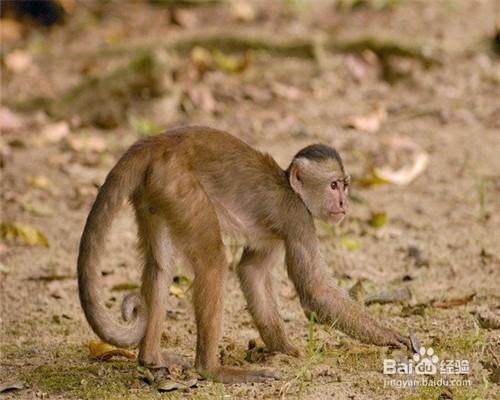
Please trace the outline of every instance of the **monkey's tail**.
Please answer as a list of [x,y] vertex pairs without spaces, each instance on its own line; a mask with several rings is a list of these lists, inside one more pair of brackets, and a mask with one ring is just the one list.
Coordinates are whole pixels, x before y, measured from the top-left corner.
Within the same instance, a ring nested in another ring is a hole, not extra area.
[[122,314],[127,324],[121,324],[113,319],[103,303],[101,296],[102,289],[100,283],[101,275],[98,267],[107,234],[113,218],[125,201],[130,197],[140,184],[144,177],[149,160],[148,151],[143,151],[143,146],[139,143],[129,149],[110,172],[99,191],[88,217],[81,239],[78,260],[78,280],[80,301],[88,323],[99,337],[106,342],[119,347],[129,347],[137,345],[143,337],[145,333],[147,317],[147,311],[143,297],[139,295],[126,296],[122,305]]

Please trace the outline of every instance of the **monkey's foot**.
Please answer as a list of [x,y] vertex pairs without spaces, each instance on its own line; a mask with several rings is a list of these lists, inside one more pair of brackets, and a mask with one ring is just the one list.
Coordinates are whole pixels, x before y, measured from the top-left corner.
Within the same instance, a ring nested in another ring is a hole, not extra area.
[[251,382],[266,382],[270,380],[277,380],[281,378],[280,375],[272,371],[263,369],[259,370],[251,370],[227,367],[220,367],[213,371],[206,371],[199,369],[198,372],[203,376],[214,381],[227,384]]
[[299,357],[301,353],[299,349],[290,343],[286,342],[288,343],[281,344],[279,345],[269,346],[269,351],[273,352],[277,352],[289,355],[295,357]]
[[180,369],[184,370],[192,367],[190,363],[182,357],[176,354],[167,352],[162,352],[156,356],[150,357],[140,357],[139,363],[144,366],[151,369],[158,369],[165,368],[169,370],[176,369]]
[[406,350],[411,349],[411,341],[409,337],[389,328],[380,328],[381,332],[377,335],[376,344],[383,346],[387,346],[396,347],[402,350]]

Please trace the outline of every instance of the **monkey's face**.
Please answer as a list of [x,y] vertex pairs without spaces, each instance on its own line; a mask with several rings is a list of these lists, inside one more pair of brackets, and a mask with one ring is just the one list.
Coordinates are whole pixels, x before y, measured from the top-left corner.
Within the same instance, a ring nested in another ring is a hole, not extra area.
[[348,192],[350,181],[336,160],[313,161],[305,159],[297,159],[292,166],[290,173],[290,183],[293,190],[297,193],[313,216],[326,222],[337,223],[341,221],[346,215],[348,208]]

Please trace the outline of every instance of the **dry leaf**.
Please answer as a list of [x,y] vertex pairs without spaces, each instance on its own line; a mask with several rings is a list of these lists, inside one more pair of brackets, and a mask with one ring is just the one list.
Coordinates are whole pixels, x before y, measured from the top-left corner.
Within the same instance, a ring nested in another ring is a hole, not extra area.
[[180,389],[185,389],[186,387],[181,383],[175,381],[167,380],[163,380],[158,384],[157,389],[159,392],[168,392]]
[[187,9],[178,8],[174,10],[172,17],[175,23],[182,27],[187,28],[195,28],[198,24],[198,18],[196,14],[193,10]]
[[106,140],[100,136],[93,135],[91,136],[72,136],[67,138],[67,142],[70,148],[75,151],[80,152],[88,152],[101,153],[105,151],[107,147]]
[[429,155],[418,146],[415,142],[408,138],[395,136],[385,142],[381,154],[385,159],[382,163],[378,162],[373,171],[374,176],[383,181],[399,185],[407,185],[425,170],[429,162]]
[[179,298],[185,297],[185,289],[180,286],[176,284],[174,284],[170,286],[170,293],[175,296]]
[[15,73],[19,73],[24,72],[29,69],[33,62],[32,55],[27,51],[21,49],[17,49],[6,55],[4,62],[6,67],[10,70]]
[[387,113],[386,108],[380,105],[376,109],[376,110],[368,114],[359,116],[354,116],[350,118],[348,122],[348,126],[356,129],[362,131],[369,133],[373,133],[377,132],[380,128],[381,124],[387,119]]
[[0,238],[10,240],[15,240],[27,244],[31,246],[38,246],[49,247],[49,243],[45,235],[31,225],[13,222],[2,222],[0,225]]
[[476,294],[475,292],[472,293],[467,295],[463,297],[459,298],[440,300],[433,300],[430,304],[434,307],[447,309],[448,308],[464,305],[472,301]]
[[135,353],[125,349],[120,349],[106,343],[95,340],[89,342],[90,357],[104,361],[110,360],[113,357],[124,357],[135,361],[136,356]]
[[231,12],[230,10],[231,15],[235,20],[245,22],[249,22],[254,21],[257,16],[257,11],[254,4],[249,1],[241,0],[236,1],[232,1],[231,4]]
[[297,100],[301,98],[302,96],[302,92],[294,86],[286,85],[277,82],[272,84],[272,92],[277,96],[285,99],[292,100]]
[[190,288],[192,283],[190,279],[187,277],[181,274],[177,274],[174,278],[174,282],[170,287],[170,293],[174,295],[179,298],[185,297],[187,292]]
[[5,107],[0,107],[0,131],[5,132],[5,131],[16,130],[22,128],[24,124],[23,118],[20,114],[16,113]]
[[476,311],[475,316],[478,321],[479,325],[483,328],[488,329],[500,329],[500,315],[499,313],[495,313],[489,310]]
[[50,186],[50,181],[44,176],[38,175],[40,176],[30,176],[26,177],[26,183],[35,188],[40,189],[48,189],[51,185]]
[[347,55],[345,60],[347,67],[353,76],[357,81],[363,81],[368,79],[372,80],[376,79],[380,76],[381,72],[381,66],[380,61],[378,57],[372,50],[366,49],[359,55],[353,55],[351,54]]
[[24,383],[22,382],[16,382],[12,383],[9,383],[0,385],[0,393],[4,393],[17,390],[20,390],[24,388]]
[[139,286],[138,284],[134,283],[119,283],[121,284],[116,284],[112,286],[111,290],[114,291],[125,291],[137,289]]
[[155,381],[155,377],[151,371],[147,368],[139,365],[137,368],[137,372],[138,372],[140,377],[145,380],[145,381],[151,385]]
[[375,304],[373,303],[383,304],[397,302],[401,302],[411,300],[412,294],[409,288],[398,288],[400,289],[388,290],[383,290],[376,293],[369,294],[365,297],[364,301],[366,305]]
[[216,106],[216,102],[208,86],[204,85],[200,85],[189,88],[187,91],[187,95],[190,100],[195,107],[202,110],[206,112],[213,112]]
[[361,248],[361,244],[357,241],[354,239],[348,237],[344,237],[340,239],[339,243],[341,246],[342,247],[348,250],[357,250]]
[[257,15],[257,11],[254,4],[249,1],[241,0],[233,1],[230,3],[231,5],[230,13],[233,19],[244,22],[248,22],[256,20]]
[[4,264],[1,261],[0,263],[0,272],[3,273],[7,273],[9,272],[9,268]]
[[50,143],[56,143],[60,141],[64,138],[70,133],[70,129],[68,123],[64,121],[63,121],[47,125],[42,129],[41,134],[41,144]]
[[369,221],[368,220],[369,225],[375,228],[380,228],[384,226],[387,220],[386,212],[372,212]]
[[425,170],[428,164],[429,160],[429,154],[421,152],[423,153],[417,154],[412,164],[401,168],[396,170],[394,170],[388,167],[375,167],[373,171],[375,176],[380,179],[384,181],[398,185],[407,185]]
[[21,205],[21,207],[24,211],[28,212],[36,216],[49,216],[53,214],[53,210],[49,207],[43,204],[35,203],[25,203]]
[[250,64],[251,59],[249,53],[245,53],[242,58],[238,58],[225,54],[219,50],[212,50],[212,57],[215,64],[218,68],[225,72],[230,73],[240,73],[247,69]]
[[55,281],[59,281],[72,279],[76,279],[76,276],[66,275],[59,275],[56,274],[52,275],[47,275],[35,277],[31,277],[27,279],[33,281],[50,282]]

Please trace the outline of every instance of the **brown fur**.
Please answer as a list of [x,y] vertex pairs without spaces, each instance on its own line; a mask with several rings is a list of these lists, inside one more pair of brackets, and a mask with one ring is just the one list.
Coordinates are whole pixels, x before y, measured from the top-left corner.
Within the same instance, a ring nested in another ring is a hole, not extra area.
[[[103,340],[118,346],[140,345],[139,362],[152,367],[162,367],[176,359],[160,352],[161,327],[165,312],[168,287],[172,277],[175,253],[181,254],[194,270],[193,299],[197,328],[197,338],[195,368],[221,382],[258,381],[276,376],[265,370],[250,371],[220,366],[217,356],[223,309],[223,287],[228,268],[221,234],[228,233],[240,238],[247,243],[237,271],[250,311],[263,340],[269,349],[295,355],[300,354],[287,338],[272,288],[271,269],[284,244],[288,273],[294,284],[306,314],[315,311],[320,321],[332,324],[360,340],[381,345],[407,346],[406,339],[372,319],[365,310],[336,287],[323,265],[313,223],[313,216],[329,219],[340,210],[345,214],[346,206],[343,166],[339,155],[330,148],[326,153],[335,157],[318,158],[316,148],[297,156],[288,170],[284,172],[270,156],[259,152],[227,133],[203,127],[177,129],[139,142],[129,149],[110,172],[97,197],[88,218],[82,237],[78,262],[78,274],[81,303],[90,325]],[[136,213],[141,250],[144,256],[144,270],[140,295],[127,296],[122,305],[122,315],[129,325],[121,325],[111,319],[100,301],[98,265],[106,233],[114,215],[126,198],[131,201]],[[340,182],[334,191],[330,185],[332,179]]]

